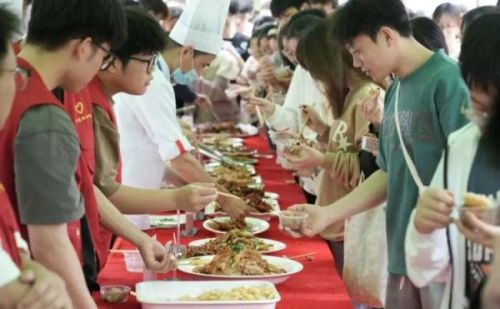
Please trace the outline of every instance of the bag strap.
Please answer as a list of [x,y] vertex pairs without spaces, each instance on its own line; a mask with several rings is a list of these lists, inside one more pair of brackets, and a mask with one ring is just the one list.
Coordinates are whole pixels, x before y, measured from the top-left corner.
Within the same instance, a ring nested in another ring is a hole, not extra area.
[[401,131],[401,127],[399,117],[399,107],[400,85],[400,81],[397,81],[395,101],[395,116],[396,130],[398,134],[399,140],[403,153],[406,164],[409,170],[411,175],[417,186],[420,194],[424,191],[424,186],[422,181],[418,173],[415,165],[408,152],[406,145],[405,145]]
[[[453,280],[454,276],[453,265],[454,261],[452,248],[451,243],[450,227],[448,226],[446,229],[447,242],[448,252],[449,252],[450,264],[452,265],[451,269],[450,290],[449,305],[449,309],[452,309],[453,297],[452,298],[453,292]],[[449,150],[447,142],[444,150],[443,175],[443,184],[445,191],[446,189],[447,191],[449,182],[448,183],[449,157]]]

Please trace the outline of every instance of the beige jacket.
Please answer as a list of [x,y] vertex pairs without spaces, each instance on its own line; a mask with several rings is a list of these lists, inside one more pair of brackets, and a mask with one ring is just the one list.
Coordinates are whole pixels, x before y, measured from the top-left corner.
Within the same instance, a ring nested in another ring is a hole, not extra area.
[[[370,90],[376,87],[373,83],[362,83],[359,88],[349,93],[346,99],[346,104],[342,116],[334,120],[332,125],[328,128],[322,136],[318,137],[318,141],[326,146],[325,160],[322,166],[323,170],[319,173],[316,192],[317,196],[316,205],[325,206],[332,203],[346,195],[358,185],[361,173],[359,158],[361,139],[364,134],[368,133],[370,122],[362,115],[360,103],[369,95]],[[326,228],[321,234],[324,239],[336,241],[343,241],[344,222],[337,222]]]

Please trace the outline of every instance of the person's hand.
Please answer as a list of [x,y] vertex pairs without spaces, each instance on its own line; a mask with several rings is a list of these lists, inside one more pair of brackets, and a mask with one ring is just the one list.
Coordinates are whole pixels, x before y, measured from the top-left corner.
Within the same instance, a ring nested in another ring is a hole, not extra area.
[[197,96],[197,97],[194,102],[195,102],[196,105],[203,108],[212,108],[213,106],[213,104],[211,100],[207,95],[198,93]]
[[225,212],[232,218],[236,219],[244,216],[249,213],[249,209],[245,201],[244,201],[240,198],[236,198],[220,196],[218,200],[220,205],[224,212]]
[[316,205],[306,204],[299,204],[297,205],[293,205],[287,209],[290,210],[307,213],[308,215],[307,219],[303,223],[301,227],[300,231],[294,231],[286,227],[280,225],[279,229],[290,236],[296,238],[302,237],[304,235],[309,237],[313,237],[321,232],[329,225],[334,222],[329,222],[328,216],[326,214],[327,209]]
[[454,197],[451,192],[441,189],[427,188],[419,198],[416,209],[415,222],[414,222],[416,230],[420,233],[427,234],[431,233],[438,229],[445,228],[454,221],[450,216],[453,210],[455,203]]
[[474,213],[467,211],[464,212],[463,219],[465,223],[460,220],[455,220],[455,223],[460,232],[468,239],[473,242],[480,244],[489,248],[493,248],[494,240],[495,238],[500,236],[500,227],[489,224],[484,222],[477,217]]
[[312,106],[302,105],[300,107],[300,114],[302,121],[306,123],[306,126],[317,133],[317,134],[322,135],[325,131],[327,128],[327,124],[324,123],[319,114]]
[[29,268],[23,269],[21,271],[21,275],[19,279],[22,283],[29,284],[31,285],[30,289],[17,306],[17,308],[36,309],[68,309],[73,308],[72,302],[66,289],[64,281],[58,276],[41,265],[35,262],[31,262]]
[[255,112],[255,107],[258,105],[263,115],[267,118],[269,117],[274,113],[275,109],[275,104],[272,102],[268,100],[262,98],[258,98],[252,95],[251,96],[245,97],[246,107],[247,105],[247,111],[251,112]]
[[265,57],[263,57],[259,62],[259,67],[257,75],[257,80],[261,81],[262,83],[267,85],[272,84],[279,84],[279,82],[275,74],[275,66]]
[[173,270],[176,266],[176,257],[169,253],[167,249],[170,244],[168,243],[164,246],[154,238],[146,237],[138,246],[139,251],[144,261],[145,266],[148,270],[156,272],[167,272]]
[[367,120],[369,120],[376,128],[380,128],[383,116],[384,107],[383,103],[381,99],[381,91],[378,87],[377,89],[372,89],[367,97],[363,101],[359,103],[361,106],[361,112]]
[[214,183],[194,183],[185,186],[181,188],[177,189],[178,199],[177,205],[179,205],[179,209],[188,212],[197,212],[205,208],[209,204],[217,199],[217,190]]
[[295,156],[286,152],[283,152],[283,157],[288,160],[291,167],[296,170],[311,169],[322,165],[325,157],[323,153],[316,149],[302,144],[297,146],[298,152]]

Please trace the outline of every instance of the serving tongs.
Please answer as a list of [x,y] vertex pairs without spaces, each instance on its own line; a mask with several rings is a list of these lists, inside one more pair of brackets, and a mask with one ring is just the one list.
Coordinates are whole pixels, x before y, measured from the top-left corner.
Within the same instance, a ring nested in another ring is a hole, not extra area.
[[208,146],[202,143],[198,143],[198,148],[200,153],[212,159],[221,163],[222,165],[236,167],[244,167],[246,164],[242,162],[237,161],[225,155],[219,151]]

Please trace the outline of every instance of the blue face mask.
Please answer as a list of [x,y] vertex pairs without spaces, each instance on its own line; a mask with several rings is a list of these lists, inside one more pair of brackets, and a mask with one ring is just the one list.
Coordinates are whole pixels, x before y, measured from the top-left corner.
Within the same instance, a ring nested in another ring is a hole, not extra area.
[[198,79],[198,75],[194,69],[191,70],[187,72],[182,72],[180,68],[177,68],[172,74],[172,78],[175,82],[176,83],[180,85],[189,85],[191,84]]

